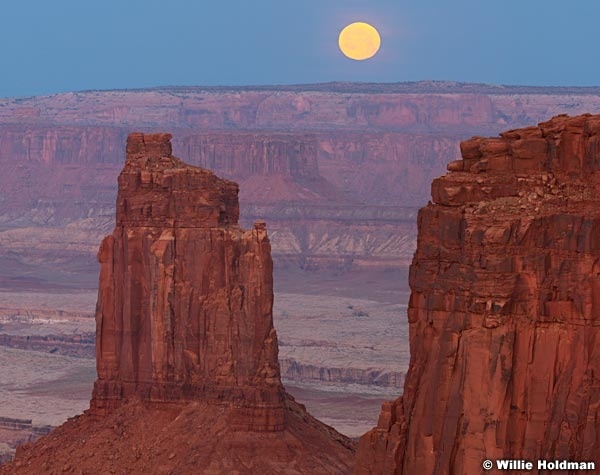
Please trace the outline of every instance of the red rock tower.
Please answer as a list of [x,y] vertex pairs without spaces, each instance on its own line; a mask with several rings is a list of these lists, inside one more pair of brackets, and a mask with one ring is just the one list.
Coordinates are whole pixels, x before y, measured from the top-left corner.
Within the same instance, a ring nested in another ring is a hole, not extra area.
[[0,475],[33,475],[74,471],[74,466],[84,474],[115,473],[141,474],[176,473],[183,475],[244,473],[277,474],[284,473],[335,474],[350,473],[354,458],[354,442],[314,418],[284,390],[280,380],[277,339],[272,320],[273,289],[270,245],[264,222],[257,222],[252,230],[243,230],[238,224],[238,184],[218,178],[208,170],[190,166],[171,155],[170,135],[133,133],[128,137],[126,164],[120,176],[115,231],[103,240],[98,256],[101,266],[97,313],[97,377],[89,412],[70,420],[34,444],[19,448],[14,462],[0,467]]
[[483,461],[497,459],[594,461],[600,465],[600,244],[600,115],[575,117],[559,116],[538,126],[504,132],[497,138],[474,138],[461,143],[462,160],[448,164],[449,173],[432,183],[433,202],[420,210],[418,221],[418,245],[410,271],[411,296],[409,306],[411,362],[402,397],[383,406],[377,427],[360,439],[356,474],[481,474]]
[[248,428],[269,430],[281,428],[283,423],[283,394],[277,357],[277,339],[272,320],[273,290],[270,245],[264,223],[257,223],[252,231],[243,231],[238,224],[238,187],[236,183],[218,178],[211,171],[186,165],[171,155],[170,134],[145,135],[138,133],[128,137],[126,165],[119,177],[116,226],[112,235],[105,238],[98,253],[101,267],[97,315],[97,359],[98,379],[95,385],[92,406],[96,411],[114,407],[132,398],[156,402],[182,400],[211,399],[243,401],[241,423]]

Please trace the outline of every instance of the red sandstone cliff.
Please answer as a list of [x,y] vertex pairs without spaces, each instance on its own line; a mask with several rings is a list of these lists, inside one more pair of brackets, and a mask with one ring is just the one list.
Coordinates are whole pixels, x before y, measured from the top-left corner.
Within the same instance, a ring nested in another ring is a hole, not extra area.
[[600,462],[600,348],[597,343],[600,314],[600,201],[597,194],[600,184],[600,116],[585,115],[577,117],[559,116],[536,127],[508,131],[493,139],[474,138],[461,143],[462,160],[448,164],[449,173],[432,183],[433,202],[419,211],[417,248],[410,272],[411,296],[409,306],[411,361],[402,397],[383,406],[377,427],[360,438],[356,474],[481,474],[484,459],[571,460]]
[[119,193],[117,203],[117,226],[113,234],[104,239],[99,252],[101,266],[97,315],[97,359],[98,375],[92,403],[93,408],[111,407],[133,396],[155,401],[207,398],[237,400],[249,414],[267,407],[268,419],[240,418],[240,424],[263,430],[281,429],[283,425],[283,400],[277,360],[277,340],[272,321],[273,290],[270,248],[264,224],[256,224],[253,231],[243,231],[238,225],[238,187],[236,183],[220,179],[208,170],[186,166],[171,155],[170,135],[153,135],[131,134],[127,143],[127,161],[119,179]]
[[207,170],[187,165],[171,155],[170,134],[134,134],[127,139],[127,162],[119,177],[116,228],[102,243],[98,256],[101,265],[97,312],[97,378],[89,412],[70,421],[39,442],[19,449],[14,463],[0,469],[0,474],[65,473],[122,473],[267,473],[347,473],[353,461],[353,442],[313,418],[285,392],[280,380],[277,339],[272,320],[273,289],[270,245],[264,222],[258,222],[247,232],[238,225],[238,184],[219,178]]

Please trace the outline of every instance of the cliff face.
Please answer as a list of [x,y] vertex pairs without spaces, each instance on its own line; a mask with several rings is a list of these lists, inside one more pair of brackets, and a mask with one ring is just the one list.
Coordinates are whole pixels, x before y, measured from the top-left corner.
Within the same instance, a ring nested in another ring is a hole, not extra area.
[[350,203],[362,202],[374,205],[383,205],[388,208],[401,206],[415,210],[427,200],[427,191],[431,182],[449,161],[459,158],[458,138],[441,133],[438,135],[395,132],[371,132],[357,131],[349,132],[334,131],[318,134],[319,144],[319,171],[331,183],[345,193],[345,200]]
[[[255,470],[265,473],[279,473],[291,466],[298,473],[313,473],[316,466],[324,473],[347,473],[353,459],[353,442],[313,418],[285,392],[280,380],[277,339],[272,320],[273,288],[270,246],[264,222],[258,222],[247,232],[238,225],[238,185],[201,168],[191,167],[171,155],[170,134],[132,134],[127,139],[127,160],[120,176],[115,231],[103,240],[98,256],[101,266],[96,318],[97,332],[96,350],[98,378],[94,387],[90,410],[33,446],[18,450],[14,464],[0,468],[0,473],[35,473],[42,465],[47,472],[76,463],[87,473],[110,473],[112,469],[126,473],[159,473],[249,473]],[[107,439],[106,428],[121,427]],[[137,453],[153,454],[142,462]],[[158,420],[162,431],[149,428]]]
[[[198,133],[184,137],[176,143],[183,156],[193,157],[198,166],[222,172],[239,178],[254,175],[280,175],[290,177],[294,179],[315,179],[319,178],[317,159],[317,149],[318,143],[314,134],[263,132],[255,132],[241,131],[234,135],[224,132]],[[240,159],[243,154],[244,160]]]
[[119,155],[119,144],[126,138],[126,132],[118,127],[59,127],[21,124],[0,126],[0,164],[3,170],[0,195],[0,224],[9,226],[40,225],[44,226],[61,225],[85,218],[109,215],[116,195],[115,179],[121,166]]
[[418,244],[410,272],[411,297],[409,307],[411,362],[402,397],[383,406],[377,427],[360,438],[357,473],[422,473],[426,474],[479,473],[484,459],[563,459],[587,461],[600,459],[600,351],[597,343],[600,313],[600,207],[596,191],[600,183],[600,115],[575,117],[559,116],[538,126],[505,132],[498,138],[475,138],[461,143],[462,160],[449,163],[450,172],[432,183],[433,202],[419,211]]

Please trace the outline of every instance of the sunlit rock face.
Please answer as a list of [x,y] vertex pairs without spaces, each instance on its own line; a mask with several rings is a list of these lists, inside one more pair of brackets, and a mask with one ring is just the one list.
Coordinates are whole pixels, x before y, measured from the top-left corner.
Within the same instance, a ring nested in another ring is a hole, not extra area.
[[402,398],[384,405],[377,426],[360,439],[356,473],[415,474],[480,473],[484,459],[600,460],[600,345],[600,220],[600,116],[585,115],[576,117],[559,116],[533,127],[505,132],[497,138],[474,138],[461,143],[462,159],[447,165],[450,172],[432,183],[432,203],[420,210],[418,222],[418,245],[410,271],[411,295],[409,309],[411,360]]

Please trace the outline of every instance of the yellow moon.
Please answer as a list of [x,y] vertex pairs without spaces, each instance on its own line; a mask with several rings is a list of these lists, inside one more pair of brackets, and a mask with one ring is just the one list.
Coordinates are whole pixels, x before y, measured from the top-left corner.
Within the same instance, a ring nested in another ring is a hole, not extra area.
[[365,60],[371,58],[378,52],[381,44],[381,39],[377,30],[370,24],[362,22],[355,22],[347,26],[340,32],[338,40],[339,47],[343,54],[354,60]]

